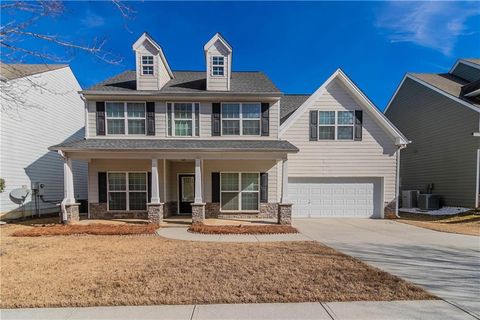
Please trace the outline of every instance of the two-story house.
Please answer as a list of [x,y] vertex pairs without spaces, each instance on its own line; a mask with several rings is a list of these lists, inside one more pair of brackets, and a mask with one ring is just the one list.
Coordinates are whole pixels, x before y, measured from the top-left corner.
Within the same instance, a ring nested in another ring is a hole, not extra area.
[[278,217],[280,223],[290,223],[293,206],[293,216],[345,216],[384,217],[384,208],[395,203],[396,161],[399,148],[408,142],[382,115],[339,69],[310,97],[285,96],[262,72],[232,72],[233,50],[229,43],[218,33],[204,45],[206,71],[172,71],[160,46],[146,32],[133,45],[137,70],[124,72],[81,92],[86,100],[86,138],[79,141],[64,143],[51,147],[65,155],[66,221],[78,219],[72,184],[71,159],[88,159],[88,196],[90,217],[146,217],[155,222],[172,215],[192,215],[192,222],[201,222],[206,217]]

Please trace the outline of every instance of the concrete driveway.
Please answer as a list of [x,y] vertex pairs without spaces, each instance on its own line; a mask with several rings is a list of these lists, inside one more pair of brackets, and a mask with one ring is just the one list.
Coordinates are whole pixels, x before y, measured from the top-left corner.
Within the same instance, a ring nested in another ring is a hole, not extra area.
[[302,233],[315,240],[361,260],[367,263],[421,286],[439,297],[480,318],[480,237],[439,232],[387,220],[337,218],[323,218],[321,219],[294,219],[293,223]]

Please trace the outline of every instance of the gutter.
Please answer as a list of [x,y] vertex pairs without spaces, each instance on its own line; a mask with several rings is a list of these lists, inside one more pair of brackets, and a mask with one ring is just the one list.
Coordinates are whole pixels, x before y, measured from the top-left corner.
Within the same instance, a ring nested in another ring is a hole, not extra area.
[[234,96],[245,97],[256,97],[260,96],[264,97],[281,98],[284,94],[281,92],[233,92],[229,91],[221,92],[213,92],[209,91],[205,92],[169,92],[147,91],[138,90],[126,91],[113,91],[91,90],[86,90],[78,92],[84,95],[117,96],[143,96],[166,97],[176,96],[183,97],[197,97],[201,98],[218,97],[230,97]]
[[62,152],[66,151],[71,152],[126,152],[179,152],[179,153],[186,152],[230,152],[234,153],[241,152],[277,152],[296,153],[300,152],[298,148],[294,149],[236,149],[198,149],[160,149],[98,149],[94,148],[90,149],[80,148],[65,148],[53,146],[48,148],[48,150],[53,151]]

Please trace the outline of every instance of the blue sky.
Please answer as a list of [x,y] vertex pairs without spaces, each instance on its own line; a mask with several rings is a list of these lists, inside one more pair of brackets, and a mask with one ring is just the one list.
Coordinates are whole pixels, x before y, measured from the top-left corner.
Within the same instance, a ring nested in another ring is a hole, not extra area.
[[[120,65],[109,65],[87,54],[79,52],[71,56],[69,62],[81,85],[85,88],[125,70],[134,68],[134,58],[131,46],[143,31],[147,31],[163,48],[172,70],[204,70],[203,46],[218,30],[233,47],[233,69],[238,71],[247,70],[260,70],[265,72],[284,93],[312,93],[337,68],[341,67],[373,101],[379,108],[383,109],[405,73],[410,72],[447,72],[458,57],[480,57],[480,2],[228,2],[129,2],[128,5],[136,11],[130,19],[124,19],[110,2],[93,2],[65,2],[66,14],[55,18],[42,18],[32,29],[87,44],[95,37],[107,40],[105,48],[123,59]],[[42,43],[41,50],[61,54],[56,47]],[[2,24],[9,20],[2,12]],[[39,62],[32,59],[27,62]]]

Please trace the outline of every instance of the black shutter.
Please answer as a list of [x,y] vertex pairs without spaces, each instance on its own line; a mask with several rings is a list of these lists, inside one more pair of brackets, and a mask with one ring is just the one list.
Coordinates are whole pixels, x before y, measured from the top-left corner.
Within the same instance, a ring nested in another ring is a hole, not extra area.
[[261,106],[261,113],[262,111],[261,120],[261,136],[269,136],[269,103],[262,103]]
[[310,111],[309,131],[309,140],[312,141],[317,141],[318,139],[318,111]]
[[98,202],[101,203],[107,203],[107,173],[105,172],[98,172]]
[[167,132],[168,136],[172,136],[172,105],[171,103],[167,103],[167,128],[168,126]]
[[147,129],[146,131],[147,135],[154,136],[155,134],[155,102],[146,102],[146,119]]
[[260,202],[263,203],[267,203],[268,201],[268,173],[260,173]]
[[219,103],[212,103],[212,136],[220,136],[221,134],[221,119],[220,115],[221,111],[221,104]]
[[195,131],[194,135],[197,136],[199,136],[200,130],[200,121],[199,110],[200,106],[199,103],[195,103],[194,105],[195,119]]
[[98,136],[102,135],[105,135],[105,102],[101,101],[97,101],[96,104],[96,128],[97,134]]
[[220,173],[218,172],[212,172],[211,176],[212,180],[212,203],[219,203],[220,201]]
[[362,131],[363,115],[363,111],[361,110],[356,110],[355,113],[355,133],[354,140],[357,141],[361,141],[362,139]]
[[152,176],[151,172],[148,172],[147,175],[147,203],[151,203],[151,199],[152,193],[151,194],[152,186]]

